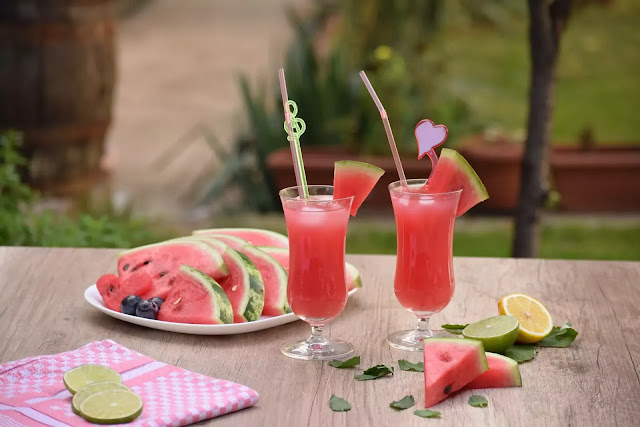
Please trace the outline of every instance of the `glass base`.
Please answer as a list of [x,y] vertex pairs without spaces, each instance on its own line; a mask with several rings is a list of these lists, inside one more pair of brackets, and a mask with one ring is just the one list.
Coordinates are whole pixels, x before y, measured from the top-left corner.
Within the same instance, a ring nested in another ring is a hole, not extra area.
[[347,342],[340,340],[332,340],[322,339],[321,342],[311,342],[311,340],[301,341],[293,341],[285,343],[281,348],[282,354],[289,357],[304,360],[326,360],[343,359],[352,356],[354,352],[354,346]]
[[387,338],[387,342],[391,347],[402,350],[413,351],[423,351],[423,339],[433,337],[444,337],[448,338],[455,337],[455,335],[443,330],[423,330],[413,329],[411,330],[400,331],[390,334]]

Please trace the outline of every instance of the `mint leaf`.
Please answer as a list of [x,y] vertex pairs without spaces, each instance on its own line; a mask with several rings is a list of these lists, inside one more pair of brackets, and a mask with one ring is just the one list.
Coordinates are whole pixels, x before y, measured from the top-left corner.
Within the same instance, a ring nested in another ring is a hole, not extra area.
[[413,395],[409,395],[402,398],[402,399],[398,401],[394,401],[389,404],[390,407],[399,410],[403,410],[411,407],[414,406],[415,402]]
[[468,401],[468,404],[474,407],[478,407],[482,408],[488,406],[488,402],[486,398],[482,396],[478,395],[471,395]]
[[550,347],[563,348],[571,346],[571,345],[579,333],[571,327],[571,323],[567,322],[563,326],[559,327],[553,327],[549,335],[542,340],[535,344],[538,346],[543,347]]
[[403,359],[397,361],[400,369],[404,371],[423,372],[424,372],[424,364],[423,362],[413,363]]
[[431,410],[427,409],[423,409],[419,410],[416,410],[412,413],[415,415],[424,418],[435,418],[440,416],[441,412]]
[[470,324],[444,324],[440,326],[445,330],[451,333],[456,334],[462,334],[463,329]]
[[335,360],[329,362],[328,364],[333,367],[341,369],[355,367],[353,366],[359,365],[360,361],[360,356],[356,356],[354,357],[349,359],[345,361]]
[[506,350],[504,353],[505,356],[510,358],[520,363],[528,361],[534,358],[536,353],[535,348],[531,345],[514,345]]
[[345,412],[350,410],[351,408],[351,404],[342,398],[335,395],[332,395],[329,404],[331,409],[336,412]]
[[377,379],[383,377],[387,375],[393,375],[394,369],[392,366],[381,364],[372,367],[366,370],[361,374],[355,375],[355,379],[360,381]]

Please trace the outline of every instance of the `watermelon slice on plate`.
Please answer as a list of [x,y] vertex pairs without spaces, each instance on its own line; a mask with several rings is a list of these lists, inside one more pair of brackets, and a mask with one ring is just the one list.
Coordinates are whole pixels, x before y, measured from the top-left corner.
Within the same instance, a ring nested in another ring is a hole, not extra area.
[[373,189],[380,178],[384,174],[384,170],[374,165],[362,162],[354,161],[337,161],[334,167],[334,191],[333,198],[338,199],[352,196],[354,197],[350,212],[351,216],[355,216],[359,208]]
[[97,282],[96,286],[106,306],[110,309],[116,311],[121,312],[121,303],[124,298],[130,295],[143,295],[147,296],[151,293],[153,284],[151,276],[144,272],[135,272],[124,279],[112,274],[107,274],[100,277]]
[[447,192],[462,189],[457,211],[457,216],[460,216],[477,204],[489,198],[488,192],[474,170],[460,153],[454,150],[443,148],[438,161],[434,170],[426,185],[428,192],[433,193]]
[[241,251],[246,246],[251,244],[246,240],[235,236],[218,234],[206,234],[207,237],[210,237],[220,241],[226,244],[236,251]]
[[118,275],[121,279],[126,281],[128,277],[137,272],[143,272],[151,276],[153,286],[149,294],[136,294],[143,298],[158,297],[165,299],[171,288],[174,279],[182,265],[188,265],[201,271],[216,280],[220,279],[228,275],[229,271],[221,255],[204,242],[177,240],[171,240],[164,242],[140,247],[123,252],[118,255]]
[[464,389],[502,388],[507,387],[522,387],[522,382],[519,367],[517,361],[497,353],[485,352],[489,368],[489,370],[485,372],[465,386]]
[[450,394],[462,388],[488,370],[488,364],[481,341],[456,338],[426,338],[424,342],[424,369],[425,391],[425,407],[428,408],[447,398]]
[[251,245],[245,245],[240,252],[245,255],[253,262],[260,273],[264,284],[265,292],[264,305],[262,315],[275,316],[285,314],[291,312],[287,298],[287,287],[288,275],[282,265],[267,253]]
[[198,324],[221,324],[233,322],[233,311],[229,299],[219,284],[209,276],[198,270],[187,266],[181,266],[175,278],[171,291],[162,305],[158,314],[158,320],[172,322]]
[[269,230],[249,228],[218,228],[214,229],[210,229],[196,230],[191,233],[194,235],[204,235],[215,234],[239,237],[240,238],[246,240],[250,244],[256,246],[271,246],[287,248],[289,247],[289,242],[287,237],[279,233]]
[[224,243],[205,235],[189,237],[184,239],[195,241],[200,241],[217,251],[222,257],[229,271],[228,276],[217,281],[228,296],[234,315],[234,323],[253,321],[257,320],[262,314],[265,297],[265,289],[261,275],[251,260],[245,255],[236,251]]
[[[285,248],[279,248],[262,246],[257,248],[268,254],[278,262],[281,264],[284,270],[288,272],[289,266],[289,251]],[[362,281],[360,272],[355,266],[345,261],[346,282],[348,291],[362,287]]]

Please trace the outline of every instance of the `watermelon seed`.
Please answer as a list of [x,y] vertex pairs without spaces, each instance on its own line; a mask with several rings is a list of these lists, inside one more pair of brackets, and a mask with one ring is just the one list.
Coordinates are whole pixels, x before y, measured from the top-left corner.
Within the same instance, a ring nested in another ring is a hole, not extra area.
[[144,261],[143,265],[148,265],[151,261],[152,260],[148,260]]
[[450,362],[452,359],[451,355],[448,353],[446,353],[442,352],[444,353],[439,353],[438,356],[439,359],[444,362]]
[[176,305],[181,301],[181,297],[180,297],[172,304]]
[[158,274],[160,275],[158,276],[162,277],[166,275],[168,273],[166,272],[162,272]]
[[129,267],[129,264],[125,264],[123,267],[123,271],[127,271]]
[[450,393],[452,388],[452,384],[450,384],[445,387],[444,392],[445,395]]
[[112,292],[114,291],[114,287],[112,284],[109,288],[109,291]]

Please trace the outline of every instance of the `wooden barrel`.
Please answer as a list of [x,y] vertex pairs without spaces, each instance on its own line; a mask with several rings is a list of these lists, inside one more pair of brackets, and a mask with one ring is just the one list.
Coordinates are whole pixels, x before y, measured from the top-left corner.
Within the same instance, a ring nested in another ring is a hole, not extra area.
[[106,134],[111,120],[115,70],[115,21],[110,0],[0,0],[0,129],[14,129],[23,132],[25,153],[29,160],[28,180],[34,187],[56,194],[77,193],[86,189],[101,174],[100,165]]

